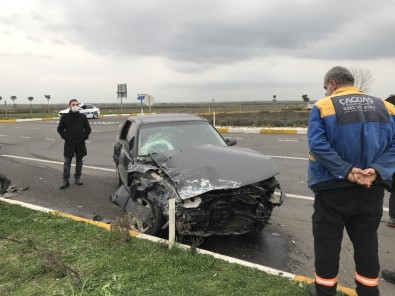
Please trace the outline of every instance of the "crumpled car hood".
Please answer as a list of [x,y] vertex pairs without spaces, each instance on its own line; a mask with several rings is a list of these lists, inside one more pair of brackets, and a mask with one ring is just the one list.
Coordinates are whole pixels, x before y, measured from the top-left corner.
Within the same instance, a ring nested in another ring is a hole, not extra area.
[[186,199],[214,190],[233,189],[259,182],[275,176],[279,173],[278,169],[274,162],[271,158],[251,149],[234,147],[223,147],[207,145],[199,145],[201,146],[190,147],[159,153],[154,153],[150,155],[155,163],[167,174],[174,183],[181,199]]

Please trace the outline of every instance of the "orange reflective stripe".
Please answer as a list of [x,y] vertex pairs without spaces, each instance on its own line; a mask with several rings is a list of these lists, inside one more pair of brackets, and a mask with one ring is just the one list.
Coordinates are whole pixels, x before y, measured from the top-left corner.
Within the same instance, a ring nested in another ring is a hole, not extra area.
[[355,277],[356,281],[357,281],[366,286],[371,286],[369,287],[378,286],[379,282],[379,278],[370,278],[364,277],[360,275],[357,273],[355,273]]
[[315,275],[316,283],[321,284],[319,285],[329,286],[333,286],[338,282],[338,278],[337,276],[334,278],[330,279],[326,279],[319,277],[316,273]]

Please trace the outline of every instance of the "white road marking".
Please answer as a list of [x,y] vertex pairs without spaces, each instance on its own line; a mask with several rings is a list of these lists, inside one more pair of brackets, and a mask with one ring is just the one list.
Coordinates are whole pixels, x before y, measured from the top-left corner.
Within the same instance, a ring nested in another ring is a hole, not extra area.
[[90,141],[86,141],[84,142],[90,144],[92,142]]
[[21,129],[22,129],[22,127],[16,127],[14,128]]
[[[2,157],[5,157],[19,159],[27,160],[41,162],[55,164],[63,165],[64,164],[63,162],[46,160],[45,159],[31,158],[18,156],[12,155],[3,154]],[[92,169],[104,171],[115,172],[115,169],[111,169],[93,166],[84,165],[83,167]],[[75,166],[73,163],[72,166]]]
[[48,138],[45,138],[45,140],[54,141],[57,139]]
[[302,199],[307,200],[314,201],[314,197],[305,196],[292,194],[288,193],[285,194],[287,195],[285,196],[290,197],[298,199]]
[[7,135],[0,135],[0,137],[5,137]]
[[31,137],[25,136],[21,136],[21,138],[28,139]]
[[0,197],[0,200],[4,202],[6,202],[12,204],[16,204],[24,207],[43,212],[53,212],[53,210],[51,209],[46,208],[38,206],[31,204],[25,203],[20,201],[9,199],[4,198]]
[[[101,122],[103,121],[95,122],[89,121],[90,125],[110,125],[119,124],[123,124],[123,122]],[[48,121],[45,123],[57,124],[60,122],[58,121]]]
[[[53,161],[43,159],[33,158],[24,157],[11,155],[3,154],[2,157],[6,157],[11,158],[28,160],[33,161],[48,163],[55,164],[63,165],[63,162]],[[291,197],[292,198],[306,200],[310,201],[314,201],[314,197],[308,196],[298,195],[289,193],[285,193],[287,197]],[[84,168],[87,168],[97,170],[112,172],[115,172],[115,169],[111,169],[93,166],[90,166],[84,165]],[[383,206],[383,211],[389,212],[389,208]],[[72,166],[76,166],[73,163]]]
[[278,141],[285,142],[298,142],[298,140],[286,139],[278,139]]
[[272,158],[288,159],[301,160],[308,160],[308,158],[293,157],[281,156],[267,155],[268,156]]

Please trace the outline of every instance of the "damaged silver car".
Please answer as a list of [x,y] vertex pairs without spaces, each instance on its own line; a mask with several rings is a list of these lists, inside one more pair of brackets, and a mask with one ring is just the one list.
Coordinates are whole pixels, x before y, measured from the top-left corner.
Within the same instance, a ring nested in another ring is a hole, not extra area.
[[231,138],[223,138],[213,126],[204,118],[186,114],[139,115],[128,118],[121,128],[115,144],[113,158],[116,165],[116,172],[119,188],[111,197],[111,201],[125,210],[131,218],[130,227],[137,231],[154,235],[168,226],[168,199],[175,198],[176,205],[176,230],[178,234],[201,236],[243,234],[261,230],[268,224],[273,208],[282,204],[285,197],[275,177],[279,173],[274,161],[267,156],[250,149],[234,147],[236,140]]

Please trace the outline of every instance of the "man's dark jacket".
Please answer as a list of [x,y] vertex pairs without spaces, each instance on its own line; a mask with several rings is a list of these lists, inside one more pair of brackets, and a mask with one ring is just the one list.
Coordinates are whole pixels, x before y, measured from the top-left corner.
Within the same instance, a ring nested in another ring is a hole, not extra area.
[[87,150],[85,144],[85,142],[89,137],[91,130],[88,120],[85,114],[70,111],[69,113],[63,114],[60,120],[57,130],[61,137],[65,140],[64,149],[64,157],[73,157],[75,152],[77,158],[87,155]]

